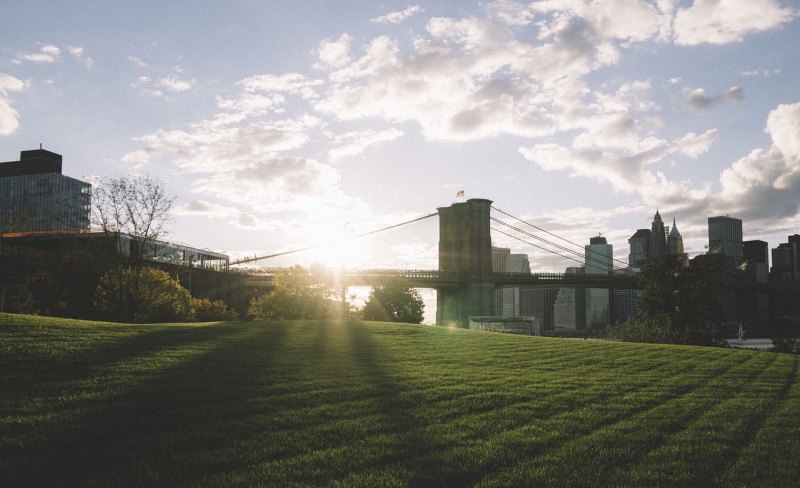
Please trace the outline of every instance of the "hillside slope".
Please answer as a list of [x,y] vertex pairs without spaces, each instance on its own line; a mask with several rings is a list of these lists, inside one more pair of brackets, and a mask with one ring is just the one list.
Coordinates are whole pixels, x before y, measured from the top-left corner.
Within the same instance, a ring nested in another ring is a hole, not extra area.
[[542,485],[603,486],[790,486],[800,477],[800,387],[797,356],[734,350],[524,337],[438,327],[372,323],[303,322],[160,325],[108,324],[0,314],[0,486],[328,486],[521,486]]

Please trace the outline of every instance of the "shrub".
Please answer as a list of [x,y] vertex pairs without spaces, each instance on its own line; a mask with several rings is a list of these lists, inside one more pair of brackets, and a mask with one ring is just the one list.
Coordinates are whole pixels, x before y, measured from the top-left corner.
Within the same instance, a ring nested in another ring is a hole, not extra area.
[[227,305],[221,300],[212,300],[205,298],[192,298],[192,308],[194,311],[194,316],[195,320],[200,322],[215,321],[226,321],[235,320],[239,317],[237,312],[229,309]]

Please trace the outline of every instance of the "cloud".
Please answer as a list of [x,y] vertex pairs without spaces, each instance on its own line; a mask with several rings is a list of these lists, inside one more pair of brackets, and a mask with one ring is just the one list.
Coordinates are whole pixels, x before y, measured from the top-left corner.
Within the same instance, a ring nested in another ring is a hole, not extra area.
[[139,76],[132,85],[148,95],[156,97],[165,97],[165,91],[173,93],[179,93],[188,91],[192,89],[195,80],[186,80],[180,79],[175,73],[167,76],[163,77],[156,81],[151,76],[143,75]]
[[10,93],[22,91],[25,85],[24,82],[6,73],[0,73],[0,135],[9,135],[15,133],[19,125],[19,114],[11,105],[11,101],[8,96]]
[[172,209],[172,214],[178,216],[200,216],[210,218],[217,218],[226,219],[228,223],[236,227],[247,230],[270,230],[275,228],[274,223],[265,221],[250,213],[240,210],[236,207],[230,206],[225,206],[201,200],[195,200],[185,204],[177,206]]
[[393,140],[403,136],[404,133],[397,129],[393,128],[379,132],[373,130],[355,131],[339,135],[334,138],[334,143],[338,146],[329,150],[328,155],[333,162],[350,156],[361,154],[369,147]]
[[726,92],[724,96],[726,99],[736,101],[743,101],[745,98],[744,91],[742,87],[730,87]]
[[521,27],[529,24],[534,19],[534,15],[532,7],[521,3],[515,0],[494,0],[486,6],[487,16],[491,19],[505,24],[510,26]]
[[320,44],[317,53],[319,61],[317,67],[322,69],[329,68],[339,68],[349,63],[352,59],[349,54],[350,43],[353,38],[346,33],[341,35],[339,39],[335,41],[327,40],[323,40]]
[[760,76],[767,77],[774,76],[778,75],[782,73],[782,69],[773,69],[771,70],[765,70],[761,71],[757,70],[747,70],[740,72],[740,75],[748,77],[753,76]]
[[306,99],[314,99],[319,97],[314,87],[322,85],[325,81],[318,79],[310,79],[299,73],[286,73],[288,74],[278,75],[267,74],[250,77],[237,82],[237,85],[243,86],[246,92],[255,92],[259,91],[274,92],[283,92],[300,95]]
[[674,36],[676,44],[682,45],[713,44],[722,44],[741,41],[746,34],[768,30],[791,20],[797,16],[797,12],[788,7],[783,7],[775,0],[696,0],[691,6],[677,10],[674,21]]
[[386,24],[395,24],[400,23],[410,17],[422,11],[422,7],[418,5],[411,5],[401,11],[396,11],[377,17],[371,19],[372,22]]
[[710,96],[706,96],[703,88],[689,89],[687,88],[683,90],[687,95],[684,105],[689,111],[696,112],[702,112],[710,110],[724,100],[727,100],[739,102],[745,100],[744,92],[742,87],[731,87],[726,91],[724,95]]
[[41,44],[37,52],[29,53],[22,52],[16,55],[15,60],[18,63],[25,61],[40,63],[52,63],[58,60],[61,52],[60,48],[52,44]]
[[769,113],[765,130],[772,138],[772,146],[766,149],[756,149],[746,156],[740,159],[722,173],[720,180],[723,188],[719,205],[741,218],[748,219],[748,225],[767,228],[787,228],[796,227],[797,220],[800,215],[800,201],[797,197],[800,193],[800,103],[780,105]]
[[87,68],[91,68],[94,62],[92,58],[84,55],[84,47],[70,46],[67,49],[70,54],[71,55],[86,66]]
[[157,84],[157,85],[166,89],[173,92],[181,92],[191,90],[194,80],[189,81],[180,79],[174,74],[161,79]]
[[[576,147],[569,148],[553,143],[540,144],[529,147],[520,147],[519,152],[526,158],[547,171],[570,171],[572,176],[581,176],[593,178],[599,181],[610,183],[616,192],[627,193],[646,191],[657,186],[665,186],[667,182],[663,175],[646,170],[646,167],[662,160],[670,154],[680,154],[694,159],[704,153],[717,138],[717,133],[714,129],[701,134],[689,133],[670,142],[652,138],[643,139],[624,149],[611,150],[580,144]],[[577,142],[583,142],[581,138],[576,138]]]
[[128,56],[128,61],[135,65],[139,67],[146,67],[149,65],[148,64],[144,62],[141,58],[133,56]]

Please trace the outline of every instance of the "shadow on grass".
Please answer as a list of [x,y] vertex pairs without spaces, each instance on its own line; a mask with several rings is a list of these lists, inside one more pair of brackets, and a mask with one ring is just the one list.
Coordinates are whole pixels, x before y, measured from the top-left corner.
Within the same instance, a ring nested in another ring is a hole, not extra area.
[[[271,363],[279,354],[287,326],[248,324],[190,328],[160,329],[130,336],[110,347],[89,351],[70,359],[74,373],[58,376],[58,381],[98,374],[97,397],[89,401],[63,402],[51,399],[56,408],[70,410],[64,422],[49,424],[46,413],[38,412],[16,429],[23,438],[21,445],[0,451],[5,459],[0,480],[1,486],[161,486],[185,483],[209,473],[226,469],[238,460],[228,458],[214,459],[203,454],[248,435],[247,425],[239,420],[259,411],[252,401],[253,390],[269,388]],[[117,383],[103,384],[103,374],[110,376],[123,375]],[[43,369],[58,368],[59,364],[45,364]],[[53,394],[58,394],[59,385],[53,384]],[[116,370],[122,365],[129,369],[123,372]],[[167,358],[158,355],[169,351]],[[57,410],[49,415],[62,415]]]

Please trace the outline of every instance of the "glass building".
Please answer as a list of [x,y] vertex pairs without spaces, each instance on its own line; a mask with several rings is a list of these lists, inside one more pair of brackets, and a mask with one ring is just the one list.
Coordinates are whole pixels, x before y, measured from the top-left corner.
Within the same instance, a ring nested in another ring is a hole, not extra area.
[[21,152],[20,160],[0,163],[0,233],[7,235],[15,235],[42,232],[75,232],[88,230],[91,200],[91,184],[61,174],[62,156],[46,150],[40,149]]

